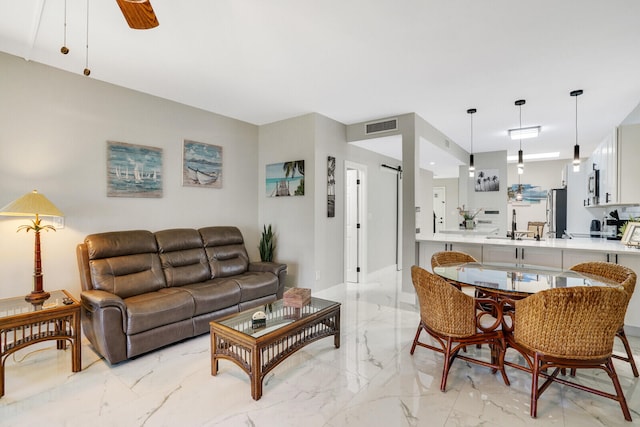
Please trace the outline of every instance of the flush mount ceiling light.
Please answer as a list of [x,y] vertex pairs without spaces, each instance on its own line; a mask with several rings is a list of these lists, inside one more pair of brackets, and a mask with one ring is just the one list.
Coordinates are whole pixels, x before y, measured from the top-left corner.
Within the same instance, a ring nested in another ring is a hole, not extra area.
[[469,113],[470,119],[470,142],[471,142],[469,162],[469,177],[472,178],[474,177],[475,166],[474,166],[473,143],[473,116],[477,111],[476,109],[472,108],[467,110],[468,115]]
[[575,143],[574,148],[573,171],[578,173],[580,170],[580,157],[578,141],[578,118],[577,101],[577,97],[583,94],[583,90],[575,90],[570,92],[570,96],[575,97]]
[[538,136],[541,128],[540,126],[535,126],[531,127],[522,128],[514,129],[509,129],[509,135],[512,140],[518,140],[523,139],[534,138]]

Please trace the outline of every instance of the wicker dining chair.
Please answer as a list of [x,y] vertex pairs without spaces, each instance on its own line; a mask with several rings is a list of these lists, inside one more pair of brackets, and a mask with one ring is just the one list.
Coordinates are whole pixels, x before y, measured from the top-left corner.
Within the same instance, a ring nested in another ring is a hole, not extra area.
[[[636,283],[637,276],[635,272],[629,268],[618,264],[602,262],[584,262],[571,267],[571,270],[587,275],[593,275],[611,280],[621,284],[628,294],[630,299],[634,291]],[[611,357],[628,362],[631,366],[634,377],[638,377],[639,375],[632,351],[624,330],[624,322],[615,335],[622,341],[627,357],[614,354]]]
[[[417,345],[444,354],[444,363],[440,389],[444,392],[446,388],[447,379],[450,368],[456,358],[484,366],[492,368],[493,372],[500,371],[506,385],[510,384],[503,366],[505,345],[504,338],[501,328],[501,313],[499,309],[497,318],[485,311],[479,310],[481,303],[498,304],[492,300],[479,300],[465,294],[458,289],[452,286],[443,279],[417,266],[413,266],[411,270],[412,278],[419,302],[421,319],[409,354],[413,354]],[[461,349],[473,344],[489,344],[491,349],[491,362],[484,361],[459,354]],[[423,329],[438,343],[439,347],[418,341]]]
[[433,254],[431,258],[431,265],[432,269],[438,266],[444,266],[452,264],[457,264],[469,262],[477,262],[477,260],[472,256],[463,252],[455,251],[441,251]]
[[[455,264],[460,264],[470,262],[477,262],[477,260],[472,256],[463,252],[455,251],[441,251],[433,254],[431,258],[431,262],[432,272],[435,267],[441,266],[445,266]],[[447,282],[461,290],[461,286],[459,283],[452,281],[447,281]]]
[[[504,316],[503,326],[507,348],[514,348],[525,358],[526,366],[506,361],[502,361],[506,365],[532,373],[530,416],[537,417],[537,404],[540,397],[553,381],[618,401],[621,407],[626,420],[631,422],[631,415],[614,366],[612,356],[614,337],[624,316],[629,299],[628,294],[620,287],[581,286],[577,287],[548,289],[519,300],[502,300],[503,305],[508,305],[515,309]],[[603,369],[611,379],[615,390],[614,394],[558,377],[559,373],[575,369]],[[545,382],[539,387],[539,377],[546,378]],[[553,373],[548,373],[548,369],[553,369]]]

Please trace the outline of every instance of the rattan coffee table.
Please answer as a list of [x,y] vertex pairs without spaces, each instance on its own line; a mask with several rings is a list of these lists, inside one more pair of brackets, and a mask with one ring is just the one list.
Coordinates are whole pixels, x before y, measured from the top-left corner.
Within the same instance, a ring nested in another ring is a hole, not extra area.
[[[219,359],[231,360],[247,373],[251,381],[251,394],[253,399],[258,400],[262,395],[262,383],[265,375],[290,355],[306,345],[325,337],[334,336],[334,344],[337,349],[340,345],[340,303],[312,297],[310,303],[300,308],[285,306],[282,300],[242,312],[210,323],[211,339],[211,372],[213,376],[217,375]],[[266,315],[266,326],[256,329],[252,329],[252,315],[261,309]]]

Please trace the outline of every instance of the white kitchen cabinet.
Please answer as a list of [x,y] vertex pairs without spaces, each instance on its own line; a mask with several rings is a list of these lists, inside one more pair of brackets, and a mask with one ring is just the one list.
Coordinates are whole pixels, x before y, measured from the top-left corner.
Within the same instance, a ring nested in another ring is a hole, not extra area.
[[617,175],[618,190],[617,197],[617,203],[624,204],[640,204],[640,198],[640,168],[638,162],[640,158],[640,124],[633,125],[621,126],[618,128],[617,147],[617,158],[618,162]]
[[467,253],[475,258],[479,262],[483,262],[483,246],[479,244],[458,243],[456,242],[451,243],[447,242],[422,242],[420,245],[420,266],[431,272],[431,258],[434,253],[444,251],[455,251]]
[[597,261],[606,262],[608,256],[610,260],[612,255],[601,252],[591,251],[569,250],[562,250],[562,269],[569,269],[573,266],[580,263]]
[[483,248],[483,262],[511,263],[524,264],[543,266],[554,268],[562,269],[562,253],[561,249],[515,246],[485,245]]

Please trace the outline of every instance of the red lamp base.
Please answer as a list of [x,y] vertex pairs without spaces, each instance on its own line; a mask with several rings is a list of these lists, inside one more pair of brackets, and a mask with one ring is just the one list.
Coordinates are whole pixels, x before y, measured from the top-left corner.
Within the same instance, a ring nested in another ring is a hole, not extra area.
[[25,296],[25,300],[33,304],[41,304],[45,301],[50,297],[50,293],[43,291],[38,292],[34,291],[29,294]]

